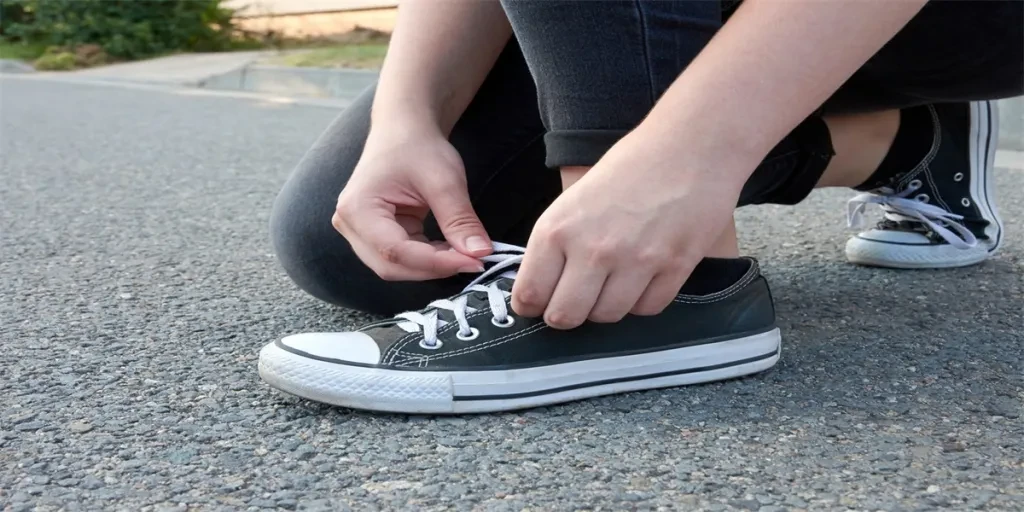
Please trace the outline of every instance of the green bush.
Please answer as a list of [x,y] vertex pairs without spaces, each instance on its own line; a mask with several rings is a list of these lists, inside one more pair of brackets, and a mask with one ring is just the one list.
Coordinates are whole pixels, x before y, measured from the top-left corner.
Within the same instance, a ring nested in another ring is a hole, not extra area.
[[34,62],[34,67],[39,70],[48,71],[64,71],[76,68],[76,59],[73,53],[66,51],[58,50],[51,48]]
[[71,48],[86,44],[97,44],[110,56],[121,59],[135,59],[175,51],[214,51],[230,49],[234,45],[232,19],[233,11],[221,6],[221,0],[2,0],[0,31],[4,38]]

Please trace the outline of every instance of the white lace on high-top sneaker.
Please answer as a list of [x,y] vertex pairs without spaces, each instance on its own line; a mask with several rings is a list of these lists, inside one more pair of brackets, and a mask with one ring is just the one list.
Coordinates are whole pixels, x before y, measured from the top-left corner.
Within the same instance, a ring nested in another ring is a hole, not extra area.
[[863,227],[865,207],[874,203],[883,209],[884,218],[872,229],[858,233],[846,245],[846,256],[851,263],[892,268],[942,268],[966,266],[982,262],[997,250],[1002,241],[1002,222],[998,215],[993,198],[991,173],[996,149],[998,116],[994,102],[981,102],[929,106],[935,128],[932,148],[917,167],[894,177],[893,182],[854,197],[848,202],[848,221],[852,227]]

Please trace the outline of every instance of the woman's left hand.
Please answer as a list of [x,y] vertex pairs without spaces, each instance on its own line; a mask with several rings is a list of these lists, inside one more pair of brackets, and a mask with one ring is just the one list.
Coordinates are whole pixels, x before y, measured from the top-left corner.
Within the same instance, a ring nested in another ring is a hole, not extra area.
[[548,325],[562,330],[577,327],[588,319],[595,322],[616,322],[628,314],[657,315],[672,301],[691,272],[730,223],[743,183],[737,174],[693,165],[673,152],[656,151],[635,132],[620,141],[576,183],[567,189],[537,221],[512,291],[512,307],[518,314],[529,317],[542,316]]

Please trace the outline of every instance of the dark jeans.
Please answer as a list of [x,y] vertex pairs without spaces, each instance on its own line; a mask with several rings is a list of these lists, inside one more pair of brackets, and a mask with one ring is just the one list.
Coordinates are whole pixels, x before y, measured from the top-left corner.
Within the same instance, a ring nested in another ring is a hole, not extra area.
[[[656,1],[502,0],[517,39],[507,46],[476,96],[455,127],[449,139],[464,159],[471,199],[490,235],[496,240],[524,245],[536,219],[560,192],[559,165],[593,165],[612,144],[641,121],[657,99],[709,40],[729,13],[718,1]],[[931,103],[1008,97],[1024,93],[1024,2],[932,2],[823,106],[821,113],[882,110]],[[426,282],[384,282],[363,265],[329,222],[337,199],[359,158],[368,132],[373,89],[362,94],[324,133],[300,163],[275,202],[270,229],[276,253],[287,274],[303,289],[324,301],[382,315],[423,307],[428,301],[456,293],[469,277]],[[740,203],[797,203],[811,191],[833,154],[828,130],[818,114],[803,122],[768,155],[745,186]],[[441,238],[435,223],[428,219],[428,235]]]

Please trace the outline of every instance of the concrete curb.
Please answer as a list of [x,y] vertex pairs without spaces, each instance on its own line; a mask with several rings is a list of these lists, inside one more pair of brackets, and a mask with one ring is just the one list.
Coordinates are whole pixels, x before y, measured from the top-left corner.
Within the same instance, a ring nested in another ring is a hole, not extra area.
[[[249,64],[233,71],[211,77],[200,82],[198,86],[202,88],[221,90],[235,90],[270,93],[288,96],[303,96],[307,97],[353,99],[362,91],[376,83],[378,76],[376,71],[349,69],[305,68]],[[1024,152],[1024,97],[999,100],[1000,112],[1000,147]]]
[[0,73],[16,73],[20,74],[25,73],[33,73],[37,71],[30,65],[18,60],[8,59],[0,59]]
[[303,68],[250,64],[229,72],[207,78],[197,85],[202,88],[222,90],[235,90],[311,97],[352,99],[367,88],[376,83],[378,76],[377,71],[351,69]]
[[[149,68],[136,62],[68,73],[68,76],[105,80],[152,84],[169,84],[218,91],[238,91],[252,93],[262,93],[293,97],[297,100],[304,98],[350,101],[367,88],[376,83],[379,74],[375,71],[354,69],[308,68],[261,65],[250,61],[229,71],[211,75],[203,72],[217,68],[224,69],[232,64],[216,54],[200,55],[204,62],[197,72],[195,63],[188,67],[182,64],[189,56],[172,56],[149,61]],[[999,147],[1024,152],[1024,97],[1000,100],[1000,134]],[[20,61],[0,58],[0,73],[46,75],[50,73],[36,73],[32,67]],[[225,55],[234,59],[250,60],[258,58],[262,52],[239,52]],[[174,79],[156,79],[156,75],[166,74],[169,69],[178,71]],[[131,66],[135,71],[128,73],[122,71]],[[115,68],[123,69],[118,75]]]
[[271,54],[267,51],[245,51],[239,52],[189,53],[178,54],[138,61],[119,63],[69,72],[70,76],[141,83],[158,83],[189,87],[197,87],[211,76],[241,68]]
[[1024,97],[1017,97],[998,101],[1000,118],[999,123],[1000,128],[999,147],[1002,148],[1020,151],[1024,151]]

